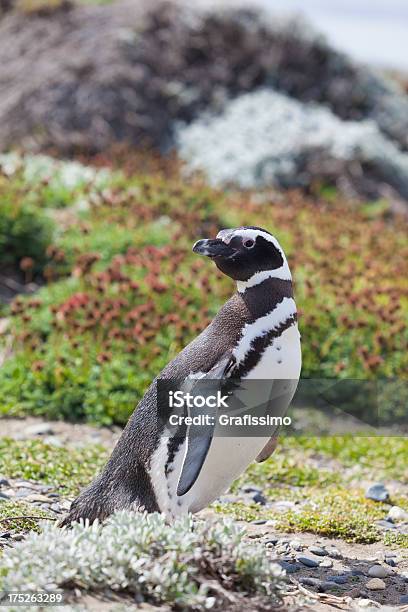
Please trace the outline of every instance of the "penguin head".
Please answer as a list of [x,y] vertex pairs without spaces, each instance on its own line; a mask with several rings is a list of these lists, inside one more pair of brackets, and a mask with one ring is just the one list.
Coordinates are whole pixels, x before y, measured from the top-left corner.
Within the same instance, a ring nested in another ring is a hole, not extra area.
[[233,279],[240,282],[247,282],[261,275],[281,278],[291,280],[291,276],[284,252],[276,238],[266,230],[258,227],[250,226],[221,230],[214,239],[208,239],[200,240],[194,244],[193,249],[195,253],[205,255],[213,259],[218,269]]

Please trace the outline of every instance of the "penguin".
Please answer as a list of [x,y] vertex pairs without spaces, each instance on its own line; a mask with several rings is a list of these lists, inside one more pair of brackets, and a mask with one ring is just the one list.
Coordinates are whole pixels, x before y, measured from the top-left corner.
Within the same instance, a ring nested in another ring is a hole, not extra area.
[[210,424],[201,430],[201,435],[192,435],[194,427],[182,425],[177,429],[170,429],[160,410],[161,402],[159,390],[162,381],[179,381],[180,388],[191,390],[207,381],[229,390],[226,396],[241,400],[234,405],[241,407],[249,402],[256,407],[264,403],[264,396],[273,397],[279,414],[284,414],[295,393],[301,370],[301,348],[291,274],[284,252],[277,239],[268,231],[259,227],[248,226],[221,230],[214,239],[201,239],[193,245],[193,252],[211,259],[220,271],[235,281],[237,290],[222,307],[208,326],[170,362],[153,382],[132,415],[103,471],[76,499],[61,524],[66,526],[78,520],[102,521],[115,511],[124,510],[163,513],[169,521],[181,515],[198,512],[224,493],[232,483],[254,460],[264,461],[274,452],[277,442],[278,426],[264,427],[260,435],[217,435],[217,408],[206,409]]

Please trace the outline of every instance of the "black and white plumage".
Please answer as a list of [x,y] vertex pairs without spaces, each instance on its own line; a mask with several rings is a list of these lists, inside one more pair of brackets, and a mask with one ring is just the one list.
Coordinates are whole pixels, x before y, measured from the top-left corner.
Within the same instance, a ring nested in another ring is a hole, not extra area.
[[[236,281],[238,290],[224,305],[207,328],[185,348],[164,369],[158,378],[188,381],[205,377],[222,380],[228,377],[243,381],[253,380],[288,381],[284,403],[287,408],[295,391],[301,368],[301,350],[291,275],[285,255],[277,240],[267,231],[255,226],[220,231],[215,240],[200,240],[192,247],[195,252],[210,257],[221,271]],[[130,419],[103,472],[74,502],[63,525],[82,518],[103,519],[116,510],[128,509],[164,512],[168,518],[202,509],[227,490],[235,478],[241,474],[252,461],[265,459],[275,450],[276,432],[271,430],[266,437],[224,438],[210,435],[207,444],[193,439],[166,435],[163,422],[158,416],[157,395],[157,379],[155,379]]]

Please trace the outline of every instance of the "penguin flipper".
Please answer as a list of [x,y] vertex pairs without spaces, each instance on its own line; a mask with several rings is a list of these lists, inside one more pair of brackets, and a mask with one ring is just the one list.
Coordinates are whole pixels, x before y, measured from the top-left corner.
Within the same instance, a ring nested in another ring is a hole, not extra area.
[[[191,425],[188,429],[186,440],[187,447],[177,488],[177,496],[185,495],[193,486],[199,475],[209,450],[212,441],[218,408],[205,405],[194,413],[201,415],[203,422],[206,417],[208,424]],[[232,355],[228,353],[224,358],[217,363],[208,373],[201,377],[195,382],[194,386],[189,388],[190,393],[204,395],[201,391],[205,391],[205,381],[220,381],[219,389],[223,379],[230,367]],[[213,394],[215,387],[215,383],[210,390]]]

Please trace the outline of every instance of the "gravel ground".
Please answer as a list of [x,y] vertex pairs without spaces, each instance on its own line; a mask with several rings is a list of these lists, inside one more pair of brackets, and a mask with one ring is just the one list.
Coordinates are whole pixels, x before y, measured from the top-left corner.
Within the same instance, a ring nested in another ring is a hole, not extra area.
[[[260,540],[265,546],[265,552],[272,561],[276,561],[286,569],[290,581],[296,588],[295,594],[287,596],[287,605],[299,609],[328,610],[333,609],[356,610],[369,606],[369,600],[375,608],[382,605],[395,606],[404,611],[408,610],[408,555],[406,551],[379,543],[371,544],[350,544],[338,539],[319,537],[308,533],[284,534],[276,532],[273,521],[241,522],[248,538]],[[24,420],[1,419],[1,435],[21,439],[31,439],[40,438],[53,444],[75,447],[99,442],[111,450],[121,432],[117,429],[99,429],[86,425],[75,425],[59,422],[44,422],[39,419],[29,418]],[[10,479],[4,473],[0,478],[0,501],[23,501],[35,510],[41,509],[57,520],[68,510],[71,500],[62,497],[55,488],[41,483],[20,479]],[[23,538],[22,534],[8,531],[6,522],[0,523],[0,547],[12,546],[15,541]],[[108,609],[106,602],[90,596],[82,604],[86,603],[87,609]],[[209,508],[197,516],[204,518],[213,515],[213,511]],[[298,602],[300,596],[303,602],[300,608]]]

